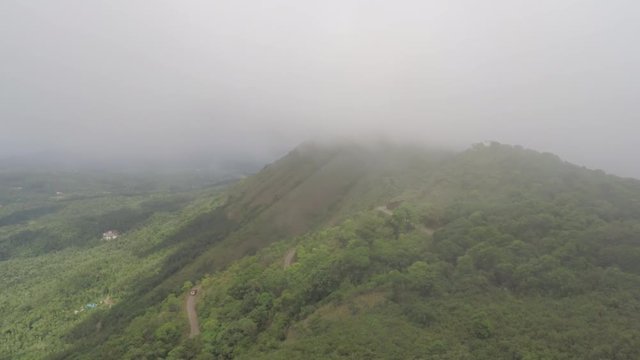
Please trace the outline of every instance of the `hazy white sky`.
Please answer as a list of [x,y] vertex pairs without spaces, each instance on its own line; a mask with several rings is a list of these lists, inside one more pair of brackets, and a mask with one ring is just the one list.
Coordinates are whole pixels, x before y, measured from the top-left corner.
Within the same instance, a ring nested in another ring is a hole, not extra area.
[[314,136],[386,136],[459,147],[489,139],[554,152],[570,161],[640,178],[640,163],[635,159],[640,131],[640,2],[628,0],[485,0],[426,1],[422,0],[229,1],[91,0],[2,0],[0,4],[0,156],[45,150],[64,150],[87,154],[169,154],[203,152],[217,153],[279,151]]

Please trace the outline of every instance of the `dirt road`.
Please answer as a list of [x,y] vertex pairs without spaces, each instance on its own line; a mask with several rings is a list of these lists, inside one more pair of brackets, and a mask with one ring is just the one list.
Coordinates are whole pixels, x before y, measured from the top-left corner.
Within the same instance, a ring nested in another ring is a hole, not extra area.
[[192,295],[188,292],[186,296],[185,307],[190,325],[190,333],[189,337],[191,338],[196,336],[200,334],[199,324],[195,306],[198,297],[200,296],[201,289],[200,285],[191,289],[192,290],[196,290],[196,295]]

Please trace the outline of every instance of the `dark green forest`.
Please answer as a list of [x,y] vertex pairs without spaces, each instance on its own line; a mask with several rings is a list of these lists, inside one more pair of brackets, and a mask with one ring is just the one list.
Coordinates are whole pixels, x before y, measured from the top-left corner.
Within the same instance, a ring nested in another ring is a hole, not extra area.
[[[3,290],[0,353],[8,358],[91,359],[595,359],[640,359],[640,182],[569,164],[555,156],[493,142],[456,153],[405,146],[380,145],[375,147],[303,145],[255,175],[225,188],[209,187],[188,191],[163,191],[77,200],[63,207],[56,202],[0,212],[0,271]],[[201,334],[191,337],[185,306],[194,284],[199,290],[195,299]],[[106,243],[98,235],[107,224],[117,224],[124,235]],[[98,307],[74,315],[74,310],[94,301]]]

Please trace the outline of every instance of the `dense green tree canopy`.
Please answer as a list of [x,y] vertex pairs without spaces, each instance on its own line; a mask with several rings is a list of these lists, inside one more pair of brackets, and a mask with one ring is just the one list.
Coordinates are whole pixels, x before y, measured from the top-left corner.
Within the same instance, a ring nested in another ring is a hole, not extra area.
[[[3,285],[11,291],[0,303],[1,314],[15,314],[2,321],[2,353],[21,358],[37,357],[92,359],[234,359],[640,359],[640,181],[622,179],[562,162],[556,156],[495,144],[478,146],[456,155],[401,147],[321,149],[308,144],[219,196],[212,191],[86,199],[60,209],[43,206],[0,212],[2,242],[7,260],[0,262]],[[112,243],[86,239],[105,221],[120,222],[127,234]],[[185,305],[189,291],[194,284],[200,287],[196,300],[201,335],[190,337]],[[74,310],[110,296],[117,304],[73,315]],[[43,232],[63,245],[55,253],[38,247]],[[24,291],[30,291],[29,301],[22,302]]]

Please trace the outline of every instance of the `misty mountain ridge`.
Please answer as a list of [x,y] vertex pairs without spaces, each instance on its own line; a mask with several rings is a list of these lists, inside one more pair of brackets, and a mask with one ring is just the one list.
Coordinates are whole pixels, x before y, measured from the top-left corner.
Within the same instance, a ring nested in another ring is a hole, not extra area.
[[412,1],[397,3],[347,0],[300,4],[292,0],[284,0],[281,5],[257,9],[253,3],[231,2],[166,3],[162,7],[152,3],[123,5],[122,12],[107,0],[90,7],[77,0],[64,7],[41,0],[39,6],[30,6],[19,0],[5,0],[0,9],[0,22],[6,26],[1,41],[3,68],[8,69],[0,81],[2,130],[0,134],[0,154],[21,154],[46,149],[68,149],[78,154],[156,155],[162,159],[180,153],[239,154],[249,149],[254,156],[275,147],[274,159],[306,137],[375,134],[461,146],[486,138],[551,151],[574,162],[625,175],[640,176],[636,155],[640,103],[637,98],[640,69],[640,52],[634,44],[640,25],[634,15],[640,11],[638,2],[584,2],[568,5],[563,2],[500,1],[455,3]]
[[[410,358],[425,355],[445,359],[473,358],[486,359],[534,356],[591,359],[607,358],[634,359],[637,355],[638,315],[640,279],[639,256],[640,181],[621,178],[567,163],[554,155],[496,143],[479,144],[461,152],[390,143],[337,142],[306,142],[257,173],[226,187],[172,193],[132,193],[121,199],[114,195],[52,203],[56,206],[12,215],[12,204],[0,210],[7,225],[0,234],[5,260],[0,266],[10,266],[16,271],[28,271],[36,260],[44,272],[55,273],[64,291],[37,284],[51,280],[46,273],[33,273],[21,283],[10,277],[1,281],[15,296],[19,287],[38,294],[1,326],[8,354],[38,353],[35,343],[17,341],[40,335],[58,352],[50,358],[90,359],[153,358]],[[194,284],[196,288],[200,335],[189,336],[183,301]],[[71,316],[80,296],[88,302],[103,298],[116,305],[98,305],[98,310]],[[99,241],[99,234],[108,227],[121,231],[121,237],[109,242]],[[3,306],[9,310],[22,306],[24,299],[11,295]],[[35,331],[16,326],[37,317]],[[596,321],[608,325],[596,331],[590,324]],[[56,299],[43,306],[38,298]]]
[[640,1],[609,1],[359,1],[195,2],[69,1],[65,2],[0,0],[0,130],[0,360],[233,360],[237,359],[628,360],[640,360],[640,164],[637,160],[640,104],[640,49],[638,45]]

